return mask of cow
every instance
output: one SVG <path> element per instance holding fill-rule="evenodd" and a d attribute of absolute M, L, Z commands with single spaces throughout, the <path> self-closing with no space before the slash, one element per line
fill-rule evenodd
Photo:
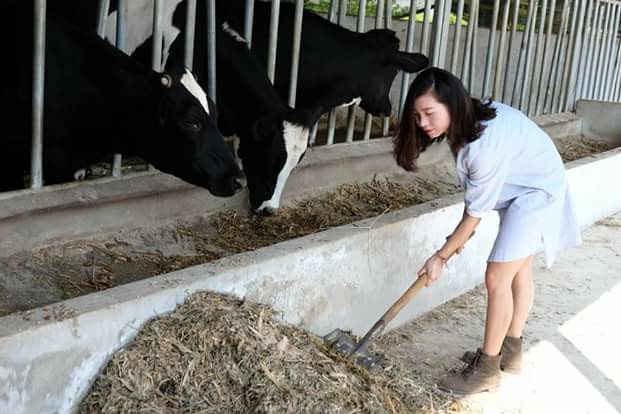
<path fill-rule="evenodd" d="M 286 181 L 307 150 L 310 130 L 318 119 L 322 111 L 320 107 L 305 109 L 294 109 L 288 106 L 278 94 L 269 80 L 265 71 L 253 57 L 244 38 L 224 20 L 218 18 L 216 30 L 216 101 L 219 111 L 219 128 L 226 135 L 237 135 L 240 139 L 239 153 L 247 182 L 250 204 L 254 212 L 260 215 L 271 215 L 279 208 L 281 197 Z M 185 3 L 181 3 L 174 12 L 172 24 L 182 31 L 170 45 L 166 67 L 177 65 L 183 62 L 186 12 Z M 196 30 L 194 42 L 193 71 L 202 87 L 207 88 L 207 58 L 208 48 L 205 30 Z M 147 41 L 131 55 L 145 64 L 150 62 L 151 41 Z M 205 27 L 206 12 L 204 2 L 197 2 L 196 24 Z"/>
<path fill-rule="evenodd" d="M 399 40 L 393 30 L 377 29 L 362 33 L 353 32 L 329 21 L 310 11 L 304 11 L 302 29 L 296 108 L 323 108 L 325 112 L 335 107 L 357 102 L 366 111 L 375 116 L 390 116 L 392 108 L 389 97 L 390 87 L 399 70 L 411 73 L 420 71 L 429 65 L 429 59 L 422 54 L 399 52 Z M 280 8 L 276 65 L 275 87 L 283 98 L 288 95 L 291 72 L 291 61 L 295 4 L 282 2 Z M 252 53 L 262 65 L 266 65 L 269 51 L 270 11 L 272 2 L 256 1 L 254 8 L 254 18 L 252 40 Z M 243 31 L 243 19 L 246 0 L 228 0 L 217 3 L 217 13 L 237 31 Z M 199 32 L 206 30 L 204 25 L 198 23 L 195 29 Z"/>
<path fill-rule="evenodd" d="M 153 71 L 119 51 L 95 34 L 75 27 L 52 10 L 48 11 L 46 33 L 46 66 L 45 70 L 43 176 L 47 185 L 71 180 L 75 171 L 108 153 L 122 153 L 140 156 L 162 171 L 176 176 L 192 184 L 206 188 L 215 196 L 231 196 L 241 188 L 235 177 L 240 173 L 235 160 L 216 125 L 216 108 L 188 70 L 182 67 L 171 67 L 163 73 Z M 33 2 L 10 0 L 3 3 L 0 33 L 6 39 L 5 56 L 0 71 L 3 80 L 0 89 L 0 125 L 4 127 L 0 157 L 0 190 L 5 191 L 23 187 L 24 175 L 30 168 L 33 20 Z"/>

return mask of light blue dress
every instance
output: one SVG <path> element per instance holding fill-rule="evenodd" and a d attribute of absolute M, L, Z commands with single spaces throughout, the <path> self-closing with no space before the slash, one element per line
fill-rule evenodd
<path fill-rule="evenodd" d="M 492 105 L 498 113 L 494 119 L 482 123 L 487 126 L 479 139 L 466 145 L 458 153 L 456 159 L 457 174 L 462 185 L 465 189 L 465 204 L 468 215 L 479 218 L 488 211 L 497 210 L 500 216 L 499 232 L 487 261 L 494 262 L 504 262 L 516 260 L 532 255 L 543 247 L 545 252 L 546 265 L 550 267 L 558 250 L 580 244 L 581 238 L 568 187 L 566 172 L 559 153 L 548 135 L 520 111 L 494 101 Z"/>

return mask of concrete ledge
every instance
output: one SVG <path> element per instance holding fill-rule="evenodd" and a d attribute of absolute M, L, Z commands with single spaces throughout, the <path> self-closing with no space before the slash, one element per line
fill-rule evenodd
<path fill-rule="evenodd" d="M 159 173 L 140 173 L 116 179 L 109 178 L 81 183 L 72 183 L 47 187 L 41 191 L 25 190 L 0 194 L 0 256 L 8 256 L 17 252 L 43 247 L 59 240 L 66 242 L 78 239 L 99 236 L 122 229 L 144 227 L 172 220 L 230 208 L 247 208 L 247 195 L 245 191 L 226 199 L 214 197 L 205 190 L 185 183 L 171 176 Z M 369 141 L 311 148 L 301 164 L 295 169 L 288 182 L 283 197 L 283 204 L 310 190 L 326 190 L 349 182 L 370 180 L 374 175 L 390 174 L 400 171 L 393 159 L 391 137 Z M 580 120 L 572 114 L 559 114 L 535 119 L 553 138 L 578 134 Z M 433 145 L 421 155 L 419 166 L 435 164 L 452 158 L 446 145 Z"/>
<path fill-rule="evenodd" d="M 412 282 L 414 272 L 430 252 L 436 249 L 460 217 L 463 208 L 459 194 L 388 214 L 213 262 L 22 313 L 0 318 L 0 412 L 21 413 L 72 412 L 110 356 L 131 339 L 146 320 L 170 311 L 192 292 L 205 289 L 226 293 L 269 304 L 281 311 L 285 320 L 321 335 L 338 326 L 362 334 Z M 621 174 L 621 148 L 569 164 L 569 179 L 581 225 L 586 226 L 612 212 L 621 210 L 621 194 L 615 190 L 617 177 Z M 445 276 L 406 307 L 390 327 L 394 327 L 470 289 L 482 280 L 484 262 L 495 236 L 498 218 L 492 214 L 482 222 L 464 253 L 452 261 Z"/>
<path fill-rule="evenodd" d="M 621 137 L 621 103 L 585 100 L 579 100 L 576 105 L 576 109 L 577 115 L 583 119 L 583 133 L 588 137 L 594 136 L 618 142 Z"/>

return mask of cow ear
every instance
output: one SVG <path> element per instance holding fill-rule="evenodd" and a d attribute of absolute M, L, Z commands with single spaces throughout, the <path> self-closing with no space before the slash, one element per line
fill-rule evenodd
<path fill-rule="evenodd" d="M 391 63 L 399 69 L 404 71 L 408 73 L 412 73 L 420 71 L 428 67 L 429 63 L 429 59 L 424 55 L 417 53 L 410 53 L 397 51 L 391 55 Z"/>
<path fill-rule="evenodd" d="M 272 138 L 277 133 L 279 126 L 279 122 L 280 118 L 276 116 L 272 115 L 267 115 L 255 121 L 252 127 L 252 135 L 255 142 L 266 142 Z"/>

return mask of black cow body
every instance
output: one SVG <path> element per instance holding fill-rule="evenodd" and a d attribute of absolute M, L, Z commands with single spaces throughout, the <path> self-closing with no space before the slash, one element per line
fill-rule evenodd
<path fill-rule="evenodd" d="M 219 112 L 219 127 L 225 135 L 237 135 L 240 139 L 239 153 L 248 185 L 251 206 L 258 214 L 271 214 L 279 207 L 280 199 L 285 184 L 291 172 L 301 159 L 308 146 L 309 130 L 319 117 L 321 110 L 317 108 L 311 110 L 295 110 L 289 107 L 278 94 L 268 79 L 265 71 L 251 54 L 244 39 L 230 27 L 226 21 L 218 17 L 216 32 L 216 56 L 217 104 Z M 195 50 L 192 69 L 202 87 L 207 89 L 207 55 L 208 51 L 206 31 L 197 29 L 194 40 Z M 172 24 L 180 29 L 181 33 L 171 44 L 166 67 L 175 66 L 184 61 L 185 12 L 185 1 L 175 11 Z M 150 63 L 151 45 L 149 41 L 139 47 L 132 56 L 145 63 Z M 196 26 L 205 27 L 206 13 L 204 2 L 198 2 Z"/>
<path fill-rule="evenodd" d="M 50 10 L 47 17 L 43 172 L 46 185 L 71 180 L 76 170 L 87 166 L 103 154 L 118 152 L 140 156 L 162 171 L 172 174 L 188 182 L 207 188 L 215 195 L 230 196 L 239 188 L 233 178 L 239 173 L 236 164 L 215 124 L 213 103 L 210 109 L 206 96 L 190 73 L 179 67 L 163 75 L 152 71 L 122 53 L 92 33 L 77 29 Z M 32 2 L 15 0 L 3 3 L 0 33 L 7 41 L 8 52 L 0 70 L 3 81 L 0 91 L 0 122 L 7 127 L 1 138 L 3 149 L 0 153 L 0 190 L 10 190 L 22 187 L 25 172 L 30 168 L 32 65 Z"/>
<path fill-rule="evenodd" d="M 304 11 L 301 44 L 296 107 L 307 108 L 321 107 L 326 111 L 338 106 L 360 99 L 360 106 L 375 116 L 392 114 L 389 94 L 391 85 L 398 71 L 417 72 L 428 66 L 429 60 L 422 54 L 398 52 L 399 41 L 394 32 L 386 29 L 371 30 L 365 33 L 352 32 L 309 11 Z M 282 98 L 288 96 L 291 73 L 291 60 L 295 7 L 292 3 L 282 2 L 280 8 L 275 86 Z M 270 2 L 256 1 L 254 9 L 252 52 L 261 65 L 266 65 L 269 51 Z M 226 20 L 238 31 L 242 31 L 245 6 L 245 0 L 228 0 L 217 3 L 219 16 Z M 204 26 L 197 25 L 197 31 L 204 30 Z"/>

